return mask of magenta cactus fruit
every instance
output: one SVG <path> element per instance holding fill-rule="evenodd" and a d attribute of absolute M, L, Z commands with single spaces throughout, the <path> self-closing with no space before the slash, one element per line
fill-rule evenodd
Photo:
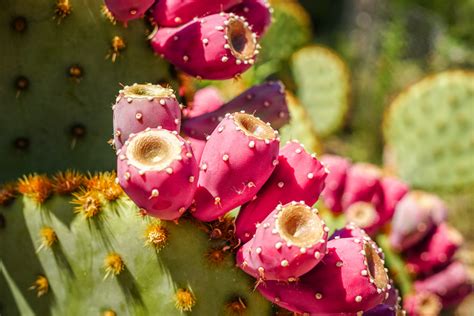
<path fill-rule="evenodd" d="M 194 0 L 158 0 L 152 10 L 154 21 L 160 26 L 174 27 L 179 26 L 188 22 L 195 18 L 221 12 L 226 10 L 242 2 L 242 0 L 214 0 L 210 1 Z"/>
<path fill-rule="evenodd" d="M 385 177 L 380 180 L 381 191 L 382 197 L 377 206 L 379 217 L 379 221 L 381 225 L 391 220 L 394 214 L 396 206 L 398 203 L 409 190 L 409 188 L 407 184 L 393 177 Z"/>
<path fill-rule="evenodd" d="M 412 293 L 404 297 L 404 301 L 403 305 L 408 315 L 415 316 L 439 315 L 441 311 L 442 307 L 440 300 L 437 296 L 432 293 L 428 292 L 418 292 L 416 293 Z"/>
<path fill-rule="evenodd" d="M 353 238 L 362 239 L 369 243 L 382 259 L 384 259 L 384 255 L 383 251 L 371 238 L 364 229 L 361 228 L 354 223 L 347 223 L 343 228 L 335 230 L 333 234 L 329 238 L 329 240 L 345 238 Z"/>
<path fill-rule="evenodd" d="M 355 224 L 364 230 L 367 234 L 372 235 L 377 232 L 381 225 L 380 217 L 378 212 L 375 208 L 374 204 L 366 202 L 356 202 L 348 207 L 345 212 L 347 221 Z"/>
<path fill-rule="evenodd" d="M 232 113 L 243 110 L 248 113 L 252 113 L 256 116 L 260 117 L 263 121 L 268 122 L 276 129 L 280 128 L 289 121 L 289 113 L 286 98 L 285 89 L 282 83 L 278 81 L 273 81 L 257 85 L 252 87 L 230 101 L 215 111 L 208 113 L 186 120 L 183 124 L 183 130 L 186 134 L 199 139 L 205 139 L 207 135 L 210 135 L 217 125 L 222 119 L 226 113 Z"/>
<path fill-rule="evenodd" d="M 363 316 L 405 316 L 404 312 L 400 305 L 401 299 L 399 292 L 395 287 L 391 281 L 391 287 L 387 293 L 386 292 L 386 297 L 382 303 L 371 309 L 363 313 Z"/>
<path fill-rule="evenodd" d="M 347 210 L 354 202 L 377 202 L 380 200 L 381 192 L 380 180 L 382 176 L 382 173 L 380 169 L 374 165 L 363 163 L 356 163 L 349 168 L 346 178 L 344 192 L 342 198 L 342 209 Z"/>
<path fill-rule="evenodd" d="M 414 287 L 417 292 L 428 292 L 433 293 L 440 297 L 443 307 L 449 307 L 458 304 L 468 295 L 472 292 L 473 288 L 466 266 L 460 262 L 452 262 L 449 266 L 437 273 L 423 280 L 419 280 L 414 283 Z"/>
<path fill-rule="evenodd" d="M 264 34 L 270 25 L 272 18 L 272 9 L 269 2 L 266 0 L 243 0 L 242 3 L 231 8 L 230 11 L 240 16 L 244 16 L 250 25 L 252 29 L 256 34 L 260 36 Z"/>
<path fill-rule="evenodd" d="M 130 19 L 131 20 L 137 19 L 143 17 L 145 13 L 153 4 L 155 0 L 105 0 L 105 5 L 108 10 L 116 20 L 127 23 Z"/>
<path fill-rule="evenodd" d="M 445 223 L 442 223 L 428 236 L 418 245 L 408 250 L 406 257 L 406 263 L 408 268 L 412 273 L 419 274 L 426 274 L 446 264 L 453 256 L 463 242 L 463 239 L 460 233 L 452 227 Z"/>
<path fill-rule="evenodd" d="M 126 86 L 120 91 L 113 108 L 114 143 L 116 149 L 120 149 L 128 138 L 130 134 L 140 132 L 148 128 L 156 128 L 160 126 L 165 129 L 173 131 L 179 131 L 181 123 L 181 109 L 172 90 L 159 85 L 145 84 L 135 84 L 131 86 Z"/>
<path fill-rule="evenodd" d="M 242 242 L 246 242 L 251 239 L 256 229 L 255 225 L 263 221 L 275 208 L 279 203 L 284 204 L 293 201 L 303 201 L 308 205 L 313 205 L 317 200 L 324 186 L 324 181 L 327 175 L 325 168 L 318 160 L 314 154 L 312 155 L 307 152 L 301 144 L 296 141 L 290 141 L 280 151 L 278 159 L 278 164 L 271 176 L 262 188 L 257 194 L 255 199 L 242 206 L 236 220 L 236 235 Z"/>
<path fill-rule="evenodd" d="M 287 283 L 289 282 L 267 281 L 258 286 L 259 291 L 267 298 L 276 304 L 295 312 L 315 314 L 319 315 L 324 314 L 349 313 L 353 314 L 371 309 L 383 302 L 386 292 L 391 288 L 388 277 L 381 258 L 369 243 L 362 239 L 352 238 L 341 238 L 328 241 L 328 252 L 317 266 L 301 277 L 298 282 Z"/>
<path fill-rule="evenodd" d="M 195 205 L 192 210 L 195 217 L 203 221 L 212 221 L 253 198 L 270 176 L 278 162 L 279 139 L 278 134 L 270 125 L 249 114 L 240 113 L 227 114 L 211 135 L 204 148 L 201 159 L 198 187 L 195 197 Z"/>
<path fill-rule="evenodd" d="M 199 19 L 193 20 L 177 28 L 158 28 L 151 36 L 151 44 L 155 52 L 163 57 L 180 69 L 192 76 L 204 79 L 213 79 L 217 80 L 234 78 L 246 71 L 254 63 L 257 52 L 257 35 L 251 31 L 245 18 L 237 16 L 232 13 L 223 13 L 210 15 Z"/>
<path fill-rule="evenodd" d="M 198 164 L 199 165 L 206 142 L 205 140 L 196 139 L 192 137 L 186 137 L 187 142 L 188 141 L 191 146 L 195 159 Z"/>
<path fill-rule="evenodd" d="M 325 255 L 329 229 L 319 217 L 316 209 L 313 209 L 302 202 L 292 202 L 283 206 L 279 204 L 258 227 L 254 237 L 240 248 L 237 255 L 237 264 L 242 270 L 258 279 L 265 280 L 294 281 L 299 277 L 309 271 L 319 263 Z"/>
<path fill-rule="evenodd" d="M 390 243 L 395 249 L 404 250 L 415 245 L 423 239 L 434 227 L 445 219 L 447 212 L 444 202 L 436 196 L 431 194 L 419 191 L 411 191 L 404 196 L 397 205 L 392 223 L 392 229 L 390 235 Z"/>
<path fill-rule="evenodd" d="M 177 133 L 162 129 L 148 129 L 139 133 L 130 136 L 117 159 L 117 172 L 120 185 L 131 199 L 140 207 L 146 210 L 147 214 L 166 220 L 173 220 L 179 218 L 191 204 L 196 188 L 198 173 L 198 166 L 193 156 L 190 145 L 181 138 Z"/>
<path fill-rule="evenodd" d="M 183 113 L 186 118 L 190 118 L 214 111 L 221 107 L 225 103 L 218 89 L 210 86 L 199 90 L 195 94 L 191 106 L 183 110 Z"/>
<path fill-rule="evenodd" d="M 335 213 L 339 213 L 343 211 L 341 202 L 344 191 L 345 184 L 347 173 L 351 165 L 351 162 L 345 158 L 333 155 L 323 155 L 321 158 L 322 163 L 324 164 L 329 171 L 329 173 L 326 179 L 326 183 L 325 188 L 322 193 L 324 203 L 331 211 Z"/>

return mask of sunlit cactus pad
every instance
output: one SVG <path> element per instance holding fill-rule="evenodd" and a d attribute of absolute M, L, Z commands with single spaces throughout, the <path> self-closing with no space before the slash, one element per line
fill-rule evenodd
<path fill-rule="evenodd" d="M 181 219 L 177 222 L 163 222 L 143 214 L 133 203 L 123 196 L 121 189 L 114 182 L 115 174 L 105 173 L 87 177 L 69 172 L 61 174 L 53 181 L 43 176 L 30 176 L 19 182 L 18 190 L 22 193 L 15 199 L 7 203 L 8 197 L 5 190 L 0 191 L 1 202 L 8 205 L 0 207 L 2 226 L 0 230 L 2 269 L 0 276 L 0 302 L 5 315 L 247 315 L 269 315 L 271 305 L 253 290 L 254 283 L 234 265 L 231 243 L 232 225 L 230 220 L 208 224 L 202 224 L 190 219 Z"/>
<path fill-rule="evenodd" d="M 387 157 L 399 175 L 413 186 L 430 189 L 451 190 L 466 189 L 474 184 L 474 121 L 474 72 L 468 71 L 449 71 L 430 76 L 413 85 L 396 97 L 386 115 L 384 123 L 384 132 L 386 143 Z"/>
<path fill-rule="evenodd" d="M 111 106 L 120 83 L 170 81 L 168 64 L 154 54 L 146 40 L 147 31 L 143 20 L 131 21 L 126 28 L 120 23 L 113 24 L 102 12 L 103 2 L 94 0 L 22 1 L 5 0 L 0 6 L 1 36 L 3 43 L 0 58 L 0 96 L 2 100 L 0 107 L 3 114 L 0 119 L 0 151 L 2 167 L 0 181 L 17 178 L 22 174 L 30 172 L 53 172 L 71 167 L 83 170 L 105 170 L 114 167 L 114 158 L 107 141 L 112 137 Z"/>
<path fill-rule="evenodd" d="M 294 79 L 298 87 L 297 95 L 305 108 L 306 108 L 313 123 L 314 128 L 320 136 L 326 136 L 338 130 L 343 124 L 349 108 L 350 84 L 349 72 L 345 63 L 337 54 L 326 48 L 318 46 L 310 46 L 302 49 L 295 53 L 292 58 L 292 68 Z"/>

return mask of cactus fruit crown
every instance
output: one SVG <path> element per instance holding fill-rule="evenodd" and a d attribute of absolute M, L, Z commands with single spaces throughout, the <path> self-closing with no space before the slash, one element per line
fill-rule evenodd
<path fill-rule="evenodd" d="M 377 213 L 372 203 L 364 202 L 356 202 L 350 206 L 346 211 L 346 217 L 348 222 L 354 222 L 357 226 L 362 227 L 368 227 L 376 221 Z"/>
<path fill-rule="evenodd" d="M 178 157 L 181 151 L 181 145 L 178 139 L 171 134 L 164 130 L 150 130 L 138 135 L 131 140 L 127 149 L 127 155 L 130 163 L 143 170 L 154 170 L 159 171 L 164 169 L 170 165 L 172 161 Z"/>
<path fill-rule="evenodd" d="M 375 285 L 380 289 L 385 288 L 389 285 L 389 279 L 384 267 L 384 263 L 377 252 L 370 243 L 365 243 L 363 251 L 364 251 L 364 256 L 366 261 L 367 269 L 370 278 L 374 280 Z"/>
<path fill-rule="evenodd" d="M 291 204 L 283 208 L 281 212 L 279 212 L 276 225 L 280 235 L 285 241 L 299 247 L 310 247 L 320 240 L 324 233 L 323 226 L 319 217 L 308 207 L 302 204 L 293 205 Z"/>
<path fill-rule="evenodd" d="M 245 26 L 244 22 L 239 19 L 231 17 L 228 22 L 227 26 L 226 33 L 232 54 L 239 59 L 246 60 L 251 58 L 254 56 L 257 44 L 252 32 L 247 26 Z"/>
<path fill-rule="evenodd" d="M 252 136 L 258 139 L 275 139 L 275 132 L 272 127 L 266 124 L 259 119 L 251 115 L 243 113 L 234 113 L 234 121 L 239 128 L 248 136 Z"/>
<path fill-rule="evenodd" d="M 143 84 L 135 84 L 133 85 L 124 87 L 123 91 L 125 98 L 132 98 L 165 97 L 173 97 L 173 90 L 168 88 L 162 87 L 161 85 Z"/>

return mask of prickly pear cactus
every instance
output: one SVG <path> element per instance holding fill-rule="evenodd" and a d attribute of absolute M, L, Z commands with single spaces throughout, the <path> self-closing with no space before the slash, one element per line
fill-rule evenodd
<path fill-rule="evenodd" d="M 111 106 L 120 84 L 130 84 L 134 82 L 170 82 L 168 64 L 154 55 L 146 39 L 147 29 L 143 20 L 131 21 L 126 29 L 121 23 L 113 24 L 102 12 L 102 2 L 92 0 L 22 1 L 4 0 L 0 5 L 0 36 L 5 44 L 2 48 L 0 63 L 1 72 L 0 107 L 3 114 L 0 120 L 0 150 L 2 169 L 0 180 L 13 179 L 26 172 L 49 172 L 73 167 L 82 170 L 102 170 L 114 168 L 114 157 L 107 142 L 112 137 Z"/>
<path fill-rule="evenodd" d="M 115 174 L 105 173 L 84 177 L 76 173 L 61 173 L 52 181 L 43 176 L 30 176 L 21 180 L 18 186 L 21 196 L 0 209 L 2 224 L 0 230 L 2 267 L 0 277 L 0 297 L 3 315 L 167 315 L 267 315 L 270 311 L 270 304 L 252 290 L 255 284 L 234 265 L 231 243 L 233 225 L 229 219 L 207 225 L 188 219 L 181 219 L 177 222 L 163 222 L 144 215 L 131 201 L 124 197 L 120 188 L 114 182 Z M 4 189 L 1 196 L 6 197 Z"/>
<path fill-rule="evenodd" d="M 290 122 L 280 129 L 280 133 L 281 143 L 283 144 L 291 140 L 296 139 L 306 146 L 308 150 L 318 154 L 323 152 L 322 144 L 317 135 L 311 121 L 308 116 L 306 111 L 295 97 L 287 92 L 288 109 L 290 113 Z"/>
<path fill-rule="evenodd" d="M 338 130 L 343 124 L 349 108 L 350 84 L 349 72 L 345 63 L 337 54 L 326 48 L 318 46 L 310 46 L 302 49 L 295 53 L 292 57 L 292 68 L 294 79 L 298 88 L 297 94 L 307 111 L 313 123 L 314 128 L 320 136 L 326 136 Z"/>
<path fill-rule="evenodd" d="M 426 78 L 410 87 L 395 98 L 386 114 L 384 125 L 384 132 L 388 159 L 390 164 L 401 177 L 415 187 L 430 189 L 438 189 L 444 191 L 462 190 L 471 187 L 474 183 L 474 175 L 472 171 L 474 167 L 474 72 L 468 71 L 447 71 Z"/>

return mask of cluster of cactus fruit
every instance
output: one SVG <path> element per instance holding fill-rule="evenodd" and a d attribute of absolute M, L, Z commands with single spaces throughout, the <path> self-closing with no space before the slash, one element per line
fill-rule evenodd
<path fill-rule="evenodd" d="M 126 23 L 130 20 L 142 18 L 149 9 L 152 22 L 156 26 L 155 31 L 149 36 L 153 50 L 181 70 L 195 77 L 205 79 L 226 79 L 237 77 L 247 70 L 255 63 L 255 59 L 259 52 L 258 38 L 264 33 L 271 22 L 271 9 L 266 0 L 230 0 L 208 1 L 192 0 L 183 2 L 179 0 L 153 1 L 106 0 L 105 4 L 110 16 L 117 20 Z"/>
<path fill-rule="evenodd" d="M 404 306 L 409 315 L 436 315 L 444 308 L 449 308 L 458 304 L 472 292 L 472 286 L 466 266 L 454 257 L 463 241 L 461 234 L 446 222 L 447 208 L 443 201 L 435 195 L 417 190 L 410 190 L 407 184 L 388 175 L 374 165 L 357 163 L 353 164 L 347 159 L 338 156 L 324 155 L 321 159 L 330 171 L 322 195 L 325 206 L 335 214 L 344 214 L 346 221 L 355 224 L 373 237 L 380 233 L 388 232 L 389 241 L 385 246 L 396 252 L 400 253 L 408 271 L 409 284 L 403 284 L 404 294 Z M 408 280 L 398 280 L 406 283 Z"/>

